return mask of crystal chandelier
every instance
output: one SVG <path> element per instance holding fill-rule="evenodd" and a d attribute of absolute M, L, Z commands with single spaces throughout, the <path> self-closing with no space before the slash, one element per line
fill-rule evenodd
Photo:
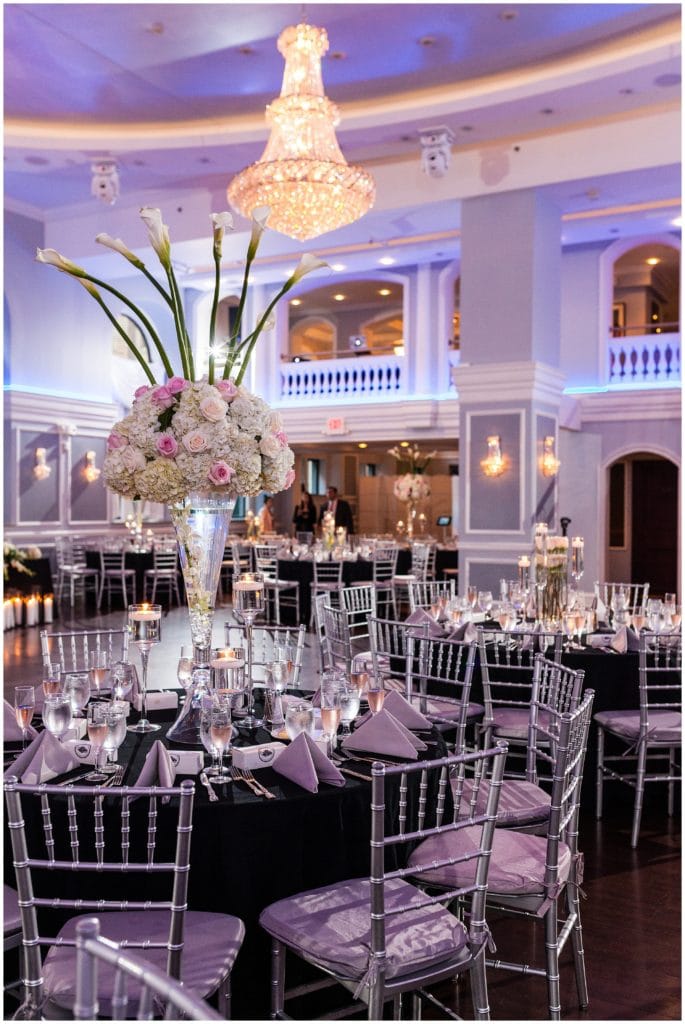
<path fill-rule="evenodd" d="M 307 24 L 285 28 L 278 40 L 278 50 L 286 60 L 281 95 L 266 107 L 267 122 L 271 125 L 271 134 L 260 160 L 241 171 L 230 183 L 227 192 L 229 201 L 235 210 L 249 218 L 256 207 L 267 206 L 271 209 L 269 227 L 298 240 L 310 239 L 353 222 L 365 214 L 374 202 L 375 188 L 373 178 L 361 167 L 348 165 L 338 145 L 334 129 L 340 121 L 338 109 L 324 94 L 321 73 L 321 56 L 329 49 L 326 31 Z"/>

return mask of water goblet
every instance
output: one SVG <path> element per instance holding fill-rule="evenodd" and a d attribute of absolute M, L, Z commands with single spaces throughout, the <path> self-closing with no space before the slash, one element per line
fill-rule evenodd
<path fill-rule="evenodd" d="M 44 699 L 42 718 L 46 729 L 59 740 L 65 734 L 72 724 L 72 711 L 69 697 L 61 694 Z"/>
<path fill-rule="evenodd" d="M 134 664 L 123 661 L 113 663 L 110 674 L 112 686 L 112 695 L 114 699 L 119 701 L 128 699 L 133 690 L 134 686 L 138 681 L 137 672 Z"/>
<path fill-rule="evenodd" d="M 132 640 L 138 648 L 140 653 L 142 669 L 142 683 L 140 688 L 141 698 L 141 717 L 135 725 L 128 727 L 128 731 L 139 733 L 145 733 L 158 730 L 159 726 L 149 722 L 147 718 L 147 687 L 149 654 L 152 647 L 161 641 L 161 605 L 155 604 L 143 603 L 128 606 L 128 626 Z"/>
<path fill-rule="evenodd" d="M 481 611 L 485 613 L 486 618 L 490 618 L 490 614 L 493 604 L 493 596 L 491 591 L 479 591 L 477 595 L 477 607 L 479 607 Z"/>
<path fill-rule="evenodd" d="M 94 752 L 94 772 L 90 773 L 85 777 L 86 781 L 97 782 L 105 781 L 108 775 L 103 771 L 102 758 L 104 751 L 104 746 L 108 733 L 108 727 L 106 717 L 108 705 L 103 702 L 92 702 L 87 709 L 87 728 L 88 738 Z"/>
<path fill-rule="evenodd" d="M 311 704 L 304 701 L 296 701 L 288 704 L 285 715 L 285 728 L 287 735 L 290 740 L 294 740 L 302 731 L 312 735 L 314 728 L 314 710 Z"/>
<path fill-rule="evenodd" d="M 232 728 L 230 708 L 227 704 L 218 703 L 214 702 L 209 711 L 209 735 L 212 743 L 218 754 L 217 771 L 214 776 L 218 782 L 228 782 L 231 778 L 230 772 L 223 764 L 223 757 L 230 748 L 232 736 Z"/>
<path fill-rule="evenodd" d="M 241 724 L 248 728 L 256 728 L 262 724 L 262 720 L 257 717 L 254 712 L 254 682 L 252 672 L 253 650 L 252 637 L 254 620 L 265 611 L 265 592 L 264 577 L 262 573 L 252 572 L 239 573 L 234 577 L 233 590 L 234 611 L 244 620 L 246 631 L 247 661 L 246 680 L 246 687 L 248 698 L 247 714 L 242 718 Z"/>
<path fill-rule="evenodd" d="M 26 738 L 28 728 L 33 718 L 35 707 L 35 691 L 33 686 L 21 686 L 15 687 L 14 708 L 16 721 L 22 733 L 22 751 L 26 746 Z"/>
<path fill-rule="evenodd" d="M 359 690 L 356 686 L 346 682 L 341 687 L 339 692 L 340 702 L 340 717 L 342 725 L 343 737 L 350 734 L 351 730 L 351 724 L 356 718 L 359 713 L 361 696 Z"/>
<path fill-rule="evenodd" d="M 340 689 L 344 682 L 336 676 L 329 680 L 327 685 L 323 679 L 320 694 L 321 722 L 322 722 L 323 736 L 327 744 L 327 752 L 329 756 L 335 749 L 337 741 L 337 732 L 341 718 Z"/>
<path fill-rule="evenodd" d="M 650 598 L 647 603 L 647 607 L 646 611 L 648 628 L 652 632 L 657 633 L 661 632 L 662 620 L 661 616 L 662 612 L 662 602 L 658 599 L 654 599 Z"/>
<path fill-rule="evenodd" d="M 60 693 L 62 689 L 61 670 L 61 664 L 58 662 L 51 662 L 47 660 L 43 662 L 42 684 L 43 692 L 45 697 L 51 696 Z"/>
<path fill-rule="evenodd" d="M 107 652 L 99 649 L 94 651 L 90 651 L 88 655 L 88 666 L 91 691 L 101 692 L 109 672 L 109 665 Z"/>
<path fill-rule="evenodd" d="M 63 679 L 62 691 L 64 696 L 68 698 L 70 702 L 72 718 L 83 718 L 82 713 L 89 701 L 91 693 L 89 673 L 83 671 L 66 673 Z"/>

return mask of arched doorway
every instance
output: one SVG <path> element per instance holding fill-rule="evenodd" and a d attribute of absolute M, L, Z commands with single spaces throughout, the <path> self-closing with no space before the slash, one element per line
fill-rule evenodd
<path fill-rule="evenodd" d="M 607 469 L 608 503 L 608 521 L 606 565 L 606 579 L 619 582 L 650 582 L 650 593 L 659 596 L 667 592 L 678 592 L 679 575 L 678 570 L 678 466 L 668 459 L 653 453 L 637 451 L 623 456 L 612 463 Z"/>

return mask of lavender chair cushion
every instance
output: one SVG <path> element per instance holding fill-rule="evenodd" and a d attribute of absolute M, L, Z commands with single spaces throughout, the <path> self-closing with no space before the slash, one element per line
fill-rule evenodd
<path fill-rule="evenodd" d="M 625 739 L 636 740 L 640 734 L 640 713 L 636 710 L 615 710 L 599 712 L 594 717 L 595 721 L 608 731 Z M 671 741 L 675 744 L 680 744 L 682 735 L 682 713 L 671 711 L 650 711 L 648 736 L 649 740 L 666 743 Z"/>
<path fill-rule="evenodd" d="M 501 786 L 497 820 L 497 825 L 512 828 L 548 821 L 551 803 L 551 795 L 538 786 L 523 780 L 511 780 L 505 779 Z M 471 779 L 464 779 L 460 808 L 460 818 L 469 817 L 471 813 L 485 814 L 489 789 L 487 780 L 480 784 L 475 808 L 472 813 L 471 806 L 473 785 Z M 456 780 L 452 780 L 452 787 L 454 792 Z"/>
<path fill-rule="evenodd" d="M 536 913 L 546 901 L 544 887 L 547 841 L 545 837 L 503 829 L 495 829 L 488 881 L 488 903 L 508 906 L 515 906 Z M 476 860 L 431 868 L 431 862 L 451 857 L 467 856 L 479 848 L 481 827 L 475 826 L 431 837 L 419 845 L 409 857 L 409 866 L 416 868 L 418 880 L 449 888 L 472 885 L 475 878 Z M 563 884 L 568 879 L 571 866 L 571 853 L 566 844 L 560 842 L 558 860 L 558 883 Z M 419 871 L 422 866 L 428 870 Z"/>
<path fill-rule="evenodd" d="M 492 720 L 493 724 L 492 731 L 494 736 L 523 740 L 527 740 L 528 734 L 529 710 L 522 708 L 507 708 L 498 708 L 494 710 Z M 540 710 L 538 714 L 538 721 L 541 727 L 548 729 L 550 722 L 549 712 Z"/>
<path fill-rule="evenodd" d="M 197 997 L 204 998 L 214 992 L 230 971 L 243 941 L 244 925 L 240 919 L 228 915 L 187 911 L 185 915 L 184 939 L 185 943 L 182 957 L 181 980 Z M 115 942 L 167 942 L 169 930 L 169 913 L 164 911 L 130 911 L 98 914 L 101 925 L 101 934 Z M 58 1007 L 73 1010 L 76 993 L 75 969 L 76 955 L 74 947 L 52 946 L 44 961 L 45 996 Z M 98 996 L 101 1012 L 111 1016 L 111 999 L 114 981 L 114 969 L 101 963 L 98 968 Z M 163 971 L 167 968 L 167 948 L 132 948 L 133 951 Z M 58 934 L 58 938 L 75 939 L 77 923 L 90 915 L 71 918 Z M 129 1015 L 134 1016 L 141 989 L 129 981 Z"/>
<path fill-rule="evenodd" d="M 4 935 L 8 936 L 22 929 L 21 917 L 18 904 L 18 896 L 16 891 L 5 883 L 3 886 L 3 919 Z"/>
<path fill-rule="evenodd" d="M 460 716 L 460 711 L 458 706 L 453 702 L 442 701 L 438 698 L 429 698 L 427 701 L 427 709 L 428 713 L 436 715 L 442 718 L 457 720 Z M 484 713 L 484 709 L 483 705 L 473 702 L 469 702 L 467 713 L 467 724 L 480 719 Z"/>
<path fill-rule="evenodd" d="M 351 980 L 360 980 L 368 969 L 370 945 L 370 885 L 368 879 L 355 879 L 298 894 L 270 905 L 260 915 L 260 924 L 265 930 L 304 958 L 332 971 L 336 976 Z M 386 917 L 387 978 L 400 977 L 433 965 L 466 959 L 469 955 L 464 926 L 451 914 L 438 905 Z M 425 896 L 411 884 L 400 878 L 385 883 L 385 902 L 386 912 L 425 900 Z"/>

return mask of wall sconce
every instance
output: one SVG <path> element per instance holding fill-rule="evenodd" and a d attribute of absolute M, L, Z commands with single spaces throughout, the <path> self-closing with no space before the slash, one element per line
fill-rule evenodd
<path fill-rule="evenodd" d="M 33 468 L 33 475 L 36 480 L 40 481 L 48 479 L 52 471 L 51 467 L 46 464 L 46 448 L 42 447 L 37 447 L 35 453 L 35 464 Z"/>
<path fill-rule="evenodd" d="M 554 436 L 550 435 L 544 438 L 543 443 L 543 452 L 541 460 L 541 468 L 542 472 L 545 477 L 552 477 L 556 475 L 560 466 L 560 460 L 556 457 L 555 450 L 555 440 Z"/>
<path fill-rule="evenodd" d="M 83 470 L 83 475 L 88 483 L 93 483 L 99 479 L 101 471 L 96 465 L 96 452 L 91 450 L 91 451 L 86 452 L 85 458 L 86 464 Z"/>
<path fill-rule="evenodd" d="M 485 475 L 489 477 L 496 477 L 502 475 L 506 468 L 507 462 L 501 451 L 501 437 L 498 435 L 492 435 L 487 438 L 487 444 L 488 454 L 480 463 L 482 469 Z"/>

